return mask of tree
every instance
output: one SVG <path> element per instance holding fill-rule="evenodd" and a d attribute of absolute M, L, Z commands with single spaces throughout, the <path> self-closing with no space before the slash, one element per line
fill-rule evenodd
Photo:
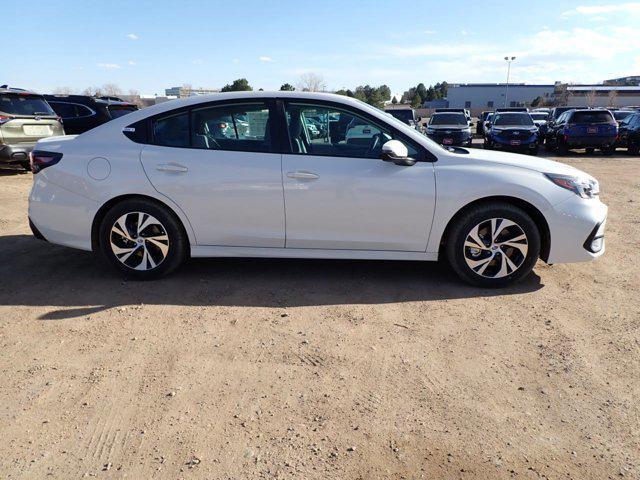
<path fill-rule="evenodd" d="M 424 102 L 423 98 L 420 94 L 416 89 L 415 95 L 411 101 L 411 105 L 413 108 L 417 108 L 421 107 Z"/>
<path fill-rule="evenodd" d="M 618 92 L 615 90 L 610 90 L 608 93 L 609 105 L 607 106 L 612 107 L 617 107 L 618 105 L 617 99 L 618 97 Z"/>
<path fill-rule="evenodd" d="M 54 95 L 70 95 L 74 93 L 74 90 L 70 87 L 58 87 L 53 90 Z"/>
<path fill-rule="evenodd" d="M 395 97 L 397 96 L 393 96 L 392 100 L 391 101 L 392 104 L 396 105 L 398 102 L 397 98 Z"/>
<path fill-rule="evenodd" d="M 298 83 L 298 88 L 303 91 L 308 92 L 315 92 L 324 91 L 326 87 L 326 84 L 322 75 L 312 72 L 308 72 L 300 76 Z"/>
<path fill-rule="evenodd" d="M 541 107 L 544 103 L 544 101 L 542 97 L 541 96 L 537 96 L 531 103 L 531 106 L 534 107 Z"/>
<path fill-rule="evenodd" d="M 102 86 L 103 97 L 104 96 L 113 96 L 118 97 L 122 95 L 123 93 L 120 87 L 117 85 L 113 83 L 108 83 Z"/>
<path fill-rule="evenodd" d="M 587 106 L 591 107 L 595 105 L 595 102 L 597 94 L 595 90 L 592 90 L 587 93 L 585 98 Z"/>
<path fill-rule="evenodd" d="M 241 91 L 251 91 L 253 90 L 249 83 L 247 79 L 241 78 L 242 79 L 237 79 L 232 82 L 232 84 L 228 84 L 224 86 L 221 90 L 222 92 Z"/>
<path fill-rule="evenodd" d="M 288 83 L 284 83 L 280 88 L 280 91 L 294 91 L 295 89 L 293 86 Z"/>

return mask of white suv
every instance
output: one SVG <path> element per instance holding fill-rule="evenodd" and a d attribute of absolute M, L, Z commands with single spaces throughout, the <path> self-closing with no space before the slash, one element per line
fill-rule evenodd
<path fill-rule="evenodd" d="M 548 263 L 589 261 L 604 253 L 603 236 L 607 207 L 599 201 L 598 182 L 585 173 L 561 163 L 508 153 L 459 148 L 445 148 L 379 110 L 351 98 L 329 94 L 287 92 L 231 93 L 181 99 L 134 112 L 73 138 L 59 137 L 39 141 L 32 156 L 34 183 L 30 198 L 29 215 L 34 234 L 51 242 L 85 250 L 98 251 L 125 274 L 147 279 L 172 271 L 188 257 L 283 257 L 435 261 L 444 256 L 462 279 L 481 286 L 504 286 L 529 274 L 539 257 Z M 306 118 L 325 119 L 321 129 L 311 135 Z"/>

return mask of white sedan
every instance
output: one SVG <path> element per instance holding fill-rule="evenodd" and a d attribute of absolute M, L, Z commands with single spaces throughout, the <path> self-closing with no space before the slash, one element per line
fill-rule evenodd
<path fill-rule="evenodd" d="M 464 281 L 487 287 L 504 286 L 529 275 L 539 257 L 548 263 L 589 261 L 603 254 L 607 207 L 599 200 L 598 181 L 568 165 L 529 156 L 463 148 L 444 148 L 403 123 L 360 101 L 337 95 L 293 92 L 234 92 L 172 101 L 134 112 L 75 137 L 54 137 L 39 141 L 31 157 L 34 181 L 29 200 L 29 221 L 35 236 L 50 242 L 84 250 L 99 251 L 104 258 L 127 275 L 147 279 L 171 272 L 189 257 L 269 257 L 435 261 L 444 257 Z M 322 134 L 309 134 L 307 118 L 323 119 Z"/>

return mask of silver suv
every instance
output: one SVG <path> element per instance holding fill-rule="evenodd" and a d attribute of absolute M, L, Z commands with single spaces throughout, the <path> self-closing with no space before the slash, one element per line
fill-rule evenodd
<path fill-rule="evenodd" d="M 16 88 L 9 88 L 4 84 L 0 89 L 0 164 L 21 164 L 25 169 L 29 169 L 29 154 L 38 140 L 47 137 L 59 135 L 64 135 L 64 129 L 60 119 L 47 102 L 42 95 Z"/>

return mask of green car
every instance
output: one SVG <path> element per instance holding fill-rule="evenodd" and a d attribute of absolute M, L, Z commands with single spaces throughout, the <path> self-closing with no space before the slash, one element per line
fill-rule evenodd
<path fill-rule="evenodd" d="M 5 85 L 0 87 L 0 165 L 17 164 L 29 170 L 29 154 L 38 140 L 51 136 L 64 135 L 64 130 L 60 119 L 47 102 L 42 95 L 16 88 L 9 88 Z"/>

